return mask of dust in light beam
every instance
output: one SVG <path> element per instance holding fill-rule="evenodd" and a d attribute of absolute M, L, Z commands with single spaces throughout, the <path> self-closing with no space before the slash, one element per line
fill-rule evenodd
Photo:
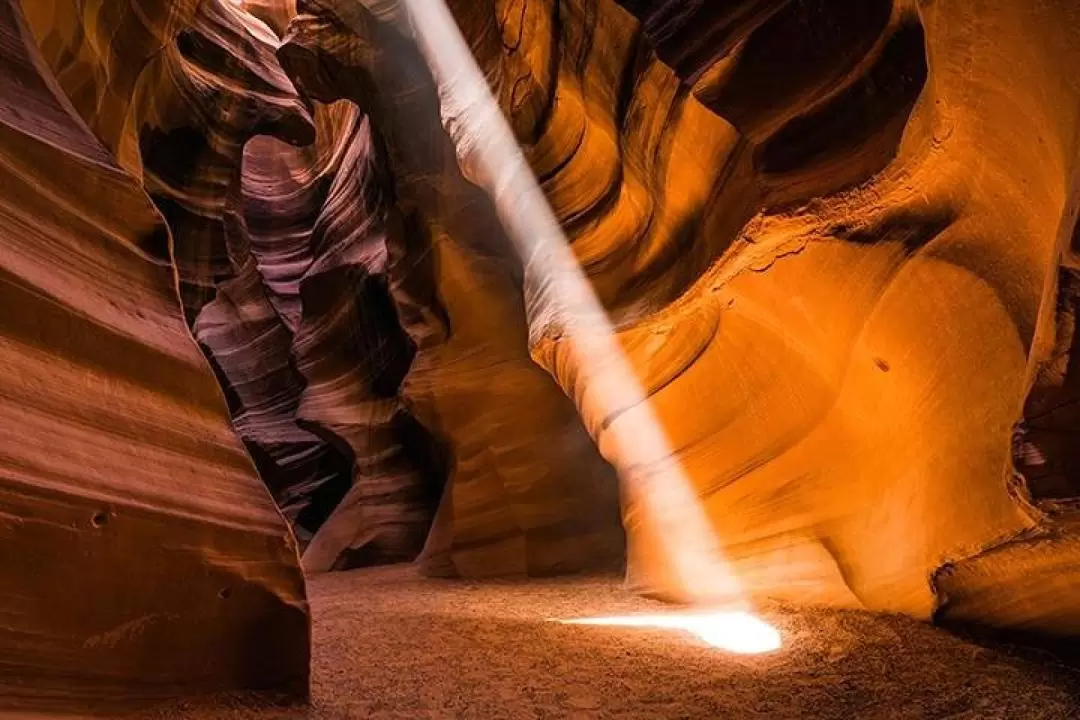
<path fill-rule="evenodd" d="M 466 41 L 444 0 L 397 0 L 406 11 L 408 29 L 415 38 L 438 89 L 443 121 L 454 143 L 463 172 L 490 194 L 505 230 L 533 283 L 541 289 L 544 302 L 529 311 L 556 318 L 572 360 L 590 385 L 590 405 L 608 424 L 605 430 L 616 458 L 626 500 L 656 531 L 655 543 L 689 598 L 728 608 L 728 612 L 582 620 L 572 622 L 685 629 L 716 646 L 738 652 L 762 652 L 779 647 L 780 639 L 775 629 L 746 612 L 744 592 L 719 551 L 719 544 L 693 484 L 681 466 L 639 380 L 624 353 L 609 318 L 595 294 Z M 383 6 L 385 0 L 364 0 L 366 7 Z"/>

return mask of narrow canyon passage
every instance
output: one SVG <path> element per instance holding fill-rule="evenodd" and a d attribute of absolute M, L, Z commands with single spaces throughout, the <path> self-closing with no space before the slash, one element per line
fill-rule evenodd
<path fill-rule="evenodd" d="M 1080 713 L 1080 78 L 1080 3 L 1052 0 L 0 0 L 0 718 L 667 718 L 1076 719 Z"/>

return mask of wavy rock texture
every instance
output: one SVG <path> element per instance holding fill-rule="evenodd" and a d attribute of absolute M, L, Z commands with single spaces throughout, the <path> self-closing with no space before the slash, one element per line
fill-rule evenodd
<path fill-rule="evenodd" d="M 88 604 L 116 612 L 107 625 L 27 640 L 8 631 L 23 676 L 66 678 L 74 664 L 73 695 L 124 686 L 134 655 L 125 651 L 82 662 L 96 646 L 181 648 L 132 699 L 176 689 L 294 679 L 306 630 L 301 582 L 285 526 L 257 485 L 183 325 L 192 329 L 225 393 L 236 431 L 302 543 L 310 571 L 416 558 L 429 573 L 472 576 L 581 570 L 619 561 L 624 551 L 616 476 L 633 470 L 613 436 L 627 419 L 607 416 L 566 338 L 576 312 L 552 294 L 558 284 L 515 256 L 495 209 L 510 202 L 478 168 L 465 98 L 439 90 L 398 0 L 224 0 L 24 1 L 25 27 L 5 0 L 0 155 L 5 164 L 3 274 L 14 312 L 3 316 L 5 410 L 18 438 L 1 446 L 11 519 L 0 523 L 24 546 L 27 518 L 64 512 L 63 523 L 32 521 L 43 547 L 63 547 L 92 532 L 103 577 L 124 552 L 161 548 L 145 587 L 126 574 Z M 1080 633 L 1080 467 L 1077 463 L 1077 250 L 1080 12 L 1072 2 L 861 0 L 450 0 L 449 5 L 602 305 L 745 592 L 1061 635 Z M 674 580 L 655 530 L 626 502 L 628 578 L 642 591 L 679 598 L 695 590 Z M 2 582 L 44 577 L 29 596 L 58 598 L 48 612 L 14 609 L 42 622 L 66 611 L 50 584 L 83 570 L 34 575 L 28 550 Z M 254 675 L 238 627 L 276 646 L 256 654 L 272 668 Z M 227 598 L 203 597 L 245 559 L 252 570 Z M 182 628 L 203 612 L 233 654 Z M 182 670 L 201 653 L 214 656 L 196 678 Z M 19 684 L 18 703 L 49 697 Z M 64 643 L 85 635 L 91 644 L 72 654 Z M 107 600 L 122 586 L 132 599 L 121 607 Z"/>
<path fill-rule="evenodd" d="M 1069 32 L 1078 28 L 1076 13 L 1063 1 L 1026 9 L 992 1 L 964 9 L 896 3 L 615 3 L 578 1 L 449 3 L 595 289 L 622 330 L 620 337 L 746 591 L 1058 632 L 1075 628 L 1078 617 L 1066 600 L 1078 577 L 1058 570 L 1075 562 L 1066 501 L 1049 507 L 1012 465 L 1011 439 L 1038 370 L 1054 357 L 1067 302 L 1054 303 L 1060 258 L 1074 224 L 1077 85 L 1067 78 Z M 380 57 L 409 57 L 408 25 L 392 2 L 365 9 L 328 0 L 303 4 L 282 52 L 302 88 L 377 106 L 396 96 Z M 623 467 L 609 437 L 619 420 L 599 416 L 564 338 L 565 309 L 549 306 L 543 281 L 526 270 L 524 292 L 534 306 L 531 352 L 573 398 L 593 438 L 615 467 Z M 387 137 L 404 215 L 410 212 L 406 150 L 395 151 L 394 127 L 411 121 L 412 157 L 419 156 L 421 120 L 439 115 L 455 147 L 429 149 L 431 158 L 456 152 L 467 169 L 475 144 L 451 104 L 401 106 L 372 112 Z M 630 577 L 644 590 L 678 596 L 648 527 L 631 525 Z M 414 205 L 475 208 L 468 191 L 442 179 Z M 477 253 L 505 253 L 505 237 L 492 242 L 478 247 Z M 1066 499 L 1080 495 L 1071 479 L 1058 493 Z"/>
<path fill-rule="evenodd" d="M 245 168 L 245 202 L 253 228 L 257 217 L 266 234 L 258 233 L 253 248 L 266 274 L 275 273 L 270 283 L 293 333 L 292 355 L 304 384 L 295 413 L 300 422 L 330 439 L 355 459 L 354 481 L 304 554 L 305 567 L 311 571 L 414 559 L 424 545 L 445 476 L 438 444 L 414 418 L 398 393 L 414 355 L 413 343 L 401 327 L 388 287 L 388 251 L 382 209 L 385 183 L 367 122 L 352 104 L 317 108 L 321 142 L 307 151 L 291 153 L 279 143 L 261 139 L 249 145 Z"/>
<path fill-rule="evenodd" d="M 392 3 L 377 8 L 387 14 L 373 17 L 360 3 L 301 2 L 279 55 L 300 90 L 319 102 L 352 101 L 369 116 L 374 145 L 383 148 L 387 185 L 379 207 L 387 243 L 389 285 L 403 325 L 417 350 L 401 392 L 418 421 L 438 438 L 449 451 L 448 483 L 421 561 L 431 573 L 477 576 L 520 572 L 540 574 L 612 564 L 622 552 L 614 476 L 588 439 L 568 400 L 529 357 L 519 269 L 487 196 L 463 177 L 450 142 L 439 121 L 437 92 L 415 46 L 405 41 L 392 24 L 402 16 Z"/>
<path fill-rule="evenodd" d="M 17 3 L 0 4 L 0 307 L 0 541 L 0 714 L 91 712 L 108 715 L 166 697 L 217 690 L 273 686 L 306 695 L 309 627 L 303 580 L 291 535 L 229 426 L 223 399 L 183 320 L 171 261 L 168 230 L 139 184 L 93 132 L 111 126 L 112 117 L 79 116 L 92 95 L 66 91 L 55 82 Z M 70 59 L 61 75 L 71 78 L 101 77 L 67 30 L 110 36 L 138 21 L 134 6 L 117 2 L 85 25 L 72 4 L 32 3 L 41 44 Z M 152 55 L 136 33 L 125 33 L 139 57 Z M 117 72 L 109 77 L 128 89 L 137 85 Z"/>
<path fill-rule="evenodd" d="M 204 2 L 188 27 L 148 65 L 133 107 L 145 185 L 175 235 L 176 261 L 185 311 L 199 341 L 227 391 L 236 429 L 255 459 L 260 473 L 302 539 L 314 532 L 349 488 L 351 460 L 323 439 L 298 425 L 295 416 L 304 383 L 290 357 L 293 332 L 284 302 L 276 302 L 278 285 L 265 279 L 248 227 L 243 182 L 243 165 L 246 143 L 263 132 L 297 145 L 314 141 L 314 121 L 275 61 L 276 39 L 265 25 L 225 4 Z"/>
<path fill-rule="evenodd" d="M 279 41 L 259 17 L 278 29 L 293 10 L 288 4 L 253 4 L 249 13 L 215 0 L 159 18 L 148 11 L 142 47 L 158 41 L 160 50 L 131 56 L 147 58 L 137 82 L 112 76 L 118 50 L 103 43 L 85 71 L 68 73 L 71 50 L 47 36 L 42 40 L 69 95 L 98 99 L 83 109 L 126 167 L 141 179 L 175 237 L 175 258 L 186 316 L 226 391 L 237 430 L 305 548 L 304 566 L 313 571 L 414 558 L 427 545 L 424 561 L 433 572 L 474 574 L 543 573 L 612 564 L 622 555 L 614 475 L 593 448 L 565 397 L 528 358 L 516 270 L 478 246 L 504 244 L 489 205 L 474 220 L 444 215 L 424 177 L 443 175 L 481 206 L 483 193 L 464 184 L 436 116 L 424 131 L 437 141 L 415 153 L 400 130 L 385 150 L 387 120 L 373 132 L 364 98 L 347 86 L 311 99 L 349 101 L 329 109 L 299 96 L 273 57 Z M 464 300 L 481 274 L 490 299 L 485 317 Z M 383 88 L 385 105 L 418 82 L 408 71 Z M 450 226 L 461 257 L 437 251 Z M 535 418 L 508 433 L 519 420 L 515 405 L 535 408 Z M 558 459 L 534 454 L 533 444 L 551 443 Z M 421 101 L 434 108 L 434 88 L 427 86 Z M 107 125 L 103 117 L 125 113 L 124 123 Z M 428 533 L 440 502 L 443 508 L 435 533 Z M 500 322 L 520 330 L 505 336 Z"/>
<path fill-rule="evenodd" d="M 305 154 L 291 145 L 310 145 L 315 139 L 315 120 L 276 62 L 277 39 L 265 24 L 231 4 L 214 1 L 200 4 L 181 31 L 148 61 L 132 91 L 126 127 L 136 140 L 120 139 L 118 153 L 133 166 L 174 234 L 176 262 L 185 312 L 230 401 L 235 426 L 279 504 L 304 543 L 316 533 L 353 486 L 355 444 L 337 434 L 338 428 L 310 409 L 316 390 L 308 381 L 337 383 L 339 392 L 352 379 L 341 363 L 361 362 L 369 348 L 350 346 L 349 318 L 325 303 L 315 309 L 331 316 L 301 322 L 299 277 L 315 262 L 310 244 L 315 221 L 337 168 L 315 168 L 321 186 L 307 188 L 293 176 L 316 151 Z M 376 514 L 391 515 L 385 522 L 362 524 L 356 516 L 347 536 L 331 527 L 327 539 L 316 544 L 312 567 L 350 562 L 339 555 L 358 543 L 374 561 L 409 559 L 421 549 L 429 518 L 409 507 L 414 518 L 401 518 L 375 488 Z M 341 332 L 322 348 L 337 356 L 336 376 L 308 378 L 301 372 L 311 364 L 303 348 L 312 344 L 310 323 L 337 323 Z M 387 451 L 388 438 L 371 439 L 370 421 L 359 431 L 367 444 L 358 451 L 366 473 L 356 485 L 384 482 L 381 493 L 414 493 L 419 480 L 404 489 L 385 487 L 386 478 L 367 461 Z M 328 293 L 351 307 L 358 303 L 346 281 Z M 265 162 L 267 156 L 288 158 L 292 152 L 295 167 Z M 404 539 L 382 537 L 404 523 L 409 528 Z M 339 414 L 355 409 L 351 398 L 343 397 Z M 138 152 L 123 150 L 134 143 Z"/>
<path fill-rule="evenodd" d="M 1078 12 L 1066 1 L 1038 5 L 781 2 L 693 3 L 625 2 L 640 26 L 609 2 L 450 3 L 600 296 L 623 325 L 621 339 L 740 579 L 748 591 L 1052 632 L 1077 631 L 1080 615 L 1068 599 L 1077 589 L 1076 544 L 1064 518 L 1080 487 L 1058 458 L 1048 478 L 1013 476 L 1010 439 L 1036 375 L 1069 347 L 1070 295 L 1057 304 L 1058 266 L 1076 218 L 1076 134 L 1080 87 L 1065 69 L 1076 57 L 1067 38 L 1080 27 Z M 610 451 L 613 423 L 595 413 L 559 328 L 568 320 L 555 313 L 538 314 L 533 353 L 574 399 L 598 445 Z M 630 575 L 646 589 L 677 596 L 646 527 L 631 527 Z M 1038 381 L 1027 407 L 1061 403 L 1055 419 L 1066 423 L 1069 387 L 1059 368 Z M 649 187 L 701 192 L 696 202 L 674 207 L 660 189 L 644 192 L 654 202 L 621 205 L 637 174 Z M 696 252 L 660 255 L 673 224 Z M 658 144 L 643 130 L 654 113 L 664 113 Z M 729 122 L 734 132 L 710 131 L 707 110 Z M 1044 503 L 1047 484 L 1060 496 L 1052 511 Z M 1048 429 L 1030 441 L 1052 450 Z"/>

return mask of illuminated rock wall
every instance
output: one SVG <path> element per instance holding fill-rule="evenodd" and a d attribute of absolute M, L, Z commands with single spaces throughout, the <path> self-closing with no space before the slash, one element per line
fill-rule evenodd
<path fill-rule="evenodd" d="M 741 581 L 754 592 L 1052 632 L 1080 631 L 1080 615 L 1071 604 L 1080 576 L 1072 571 L 1080 546 L 1070 527 L 1080 484 L 1072 469 L 1077 451 L 1069 357 L 1075 322 L 1069 239 L 1076 219 L 1079 85 L 1070 72 L 1080 14 L 1067 2 L 949 4 L 772 2 L 721 3 L 625 2 L 640 27 L 607 3 L 460 3 L 451 3 L 591 279 L 623 330 L 622 341 Z M 568 355 L 556 314 L 547 327 L 533 328 L 535 357 L 569 390 L 600 448 L 618 423 L 594 416 Z M 675 594 L 642 531 L 632 526 L 631 576 L 646 589 Z M 665 113 L 659 142 L 647 143 L 650 113 Z M 663 254 L 672 225 L 690 252 Z M 1010 447 L 1019 424 L 1027 460 L 1014 465 Z M 640 177 L 651 203 L 626 201 Z"/>
<path fill-rule="evenodd" d="M 613 437 L 622 422 L 598 405 L 566 339 L 575 310 L 552 302 L 549 280 L 516 255 L 495 209 L 506 200 L 472 164 L 479 138 L 457 116 L 464 98 L 441 94 L 396 0 L 192 1 L 2 0 L 0 98 L 0 261 L 3 439 L 0 443 L 0 539 L 5 543 L 0 644 L 15 707 L 70 708 L 89 695 L 130 699 L 224 687 L 304 684 L 307 620 L 295 544 L 310 572 L 413 559 L 436 575 L 546 574 L 609 567 L 625 558 L 634 588 L 681 598 L 658 540 L 619 495 L 616 476 L 631 470 Z M 1070 2 L 859 0 L 652 1 L 648 0 L 451 0 L 448 4 L 643 386 L 733 571 L 747 593 L 1064 635 L 1080 632 L 1080 522 L 1077 346 L 1077 249 L 1080 11 Z"/>
<path fill-rule="evenodd" d="M 1060 570 L 1077 557 L 1069 520 L 1080 485 L 1073 475 L 1068 409 L 1070 400 L 1069 352 L 1073 325 L 1067 252 L 1075 215 L 1075 134 L 1080 89 L 1069 73 L 1077 12 L 1063 1 L 1030 8 L 992 1 L 965 8 L 885 2 L 612 3 L 580 2 L 449 2 L 563 228 L 611 318 L 735 572 L 750 593 L 1053 631 L 1075 630 L 1080 618 L 1068 601 L 1080 577 Z M 381 56 L 406 57 L 409 29 L 392 2 L 370 6 L 310 0 L 290 27 L 293 45 L 320 47 L 333 60 L 299 83 L 338 82 L 354 67 L 355 96 L 386 103 Z M 616 468 L 626 470 L 609 437 L 618 424 L 591 405 L 566 342 L 564 309 L 539 309 L 529 330 L 532 355 L 572 397 L 593 439 Z M 630 578 L 643 590 L 678 596 L 646 527 L 631 526 Z M 464 167 L 479 142 L 445 101 L 442 107 L 401 111 L 401 124 L 440 112 Z M 427 206 L 464 201 L 443 181 Z M 543 289 L 525 272 L 527 302 L 544 304 Z"/>

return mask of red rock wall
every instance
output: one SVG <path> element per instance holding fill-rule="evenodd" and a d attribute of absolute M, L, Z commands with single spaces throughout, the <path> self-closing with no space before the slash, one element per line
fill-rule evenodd
<path fill-rule="evenodd" d="M 1078 557 L 1072 521 L 1080 483 L 1064 469 L 1072 430 L 1060 409 L 1055 429 L 1036 407 L 1070 402 L 1067 361 L 1073 324 L 1063 253 L 1076 218 L 1079 86 L 1070 72 L 1079 17 L 1071 3 L 831 3 L 801 2 L 691 3 L 626 1 L 641 26 L 610 3 L 450 3 L 595 287 L 623 328 L 621 339 L 744 587 L 754 592 L 1048 631 L 1076 632 L 1080 617 L 1072 603 L 1080 576 L 1062 570 Z M 532 351 L 571 394 L 601 449 L 618 427 L 595 414 L 565 341 L 543 339 Z M 1028 409 L 1045 429 L 1027 442 L 1055 454 L 1047 435 L 1057 433 L 1053 504 L 1030 467 L 1014 467 L 1009 447 L 1033 382 Z M 631 571 L 645 588 L 670 591 L 646 528 L 631 526 Z M 652 165 L 651 218 L 620 207 L 644 147 Z M 664 87 L 672 98 L 662 143 L 651 149 L 638 129 Z M 680 218 L 688 251 L 661 261 L 665 238 L 654 218 Z M 560 338 L 562 319 L 555 312 L 533 335 Z M 708 129 L 703 107 L 729 123 L 734 132 Z M 695 189 L 707 193 L 697 206 L 674 204 Z M 604 263 L 594 263 L 597 242 L 610 243 Z M 594 232 L 606 223 L 627 233 Z M 702 137 L 720 143 L 712 154 Z"/>
<path fill-rule="evenodd" d="M 1075 74 L 1080 13 L 1071 2 L 860 0 L 482 0 L 450 0 L 450 7 L 637 375 L 730 565 L 747 593 L 1063 635 L 1080 632 L 1078 502 L 1075 344 L 1080 83 Z M 553 284 L 515 254 L 495 207 L 509 200 L 476 167 L 463 97 L 440 92 L 399 2 L 250 1 L 249 14 L 219 1 L 23 2 L 27 30 L 8 30 L 3 54 L 19 81 L 3 94 L 5 276 L 19 313 L 3 317 L 16 441 L 0 444 L 19 492 L 64 486 L 102 543 L 121 529 L 115 490 L 149 514 L 135 538 L 159 533 L 177 568 L 232 567 L 229 552 L 259 555 L 248 622 L 281 621 L 283 654 L 259 654 L 295 671 L 294 641 L 303 636 L 302 588 L 285 530 L 226 427 L 220 399 L 183 326 L 192 327 L 226 396 L 236 431 L 305 547 L 304 564 L 314 571 L 415 558 L 428 573 L 471 576 L 572 571 L 611 565 L 624 554 L 616 471 L 628 478 L 631 464 L 563 331 L 577 318 L 550 294 Z M 679 597 L 658 537 L 624 507 L 630 579 L 642 590 Z M 86 633 L 143 643 L 141 614 Z M 190 684 L 244 683 L 246 655 Z M 179 528 L 182 507 L 199 539 L 174 547 L 163 540 Z M 27 551 L 3 582 L 25 583 L 39 557 Z M 177 495 L 172 478 L 197 475 L 200 493 Z M 3 527 L 22 527 L 44 499 L 31 500 Z M 44 453 L 40 438 L 61 436 L 63 452 Z M 216 616 L 227 640 L 240 616 Z M 89 503 L 86 476 L 102 486 Z"/>
<path fill-rule="evenodd" d="M 77 5 L 68 14 L 37 7 L 31 17 L 48 60 L 79 110 L 128 170 L 140 179 L 172 231 L 185 315 L 225 390 L 236 428 L 305 548 L 304 566 L 312 571 L 421 558 L 437 574 L 546 573 L 617 564 L 622 550 L 614 475 L 592 446 L 569 402 L 528 356 L 519 274 L 484 193 L 464 182 L 436 114 L 427 113 L 426 144 L 393 124 L 411 109 L 394 107 L 393 100 L 423 80 L 421 59 L 389 79 L 377 101 L 346 82 L 328 90 L 293 87 L 273 56 L 279 40 L 255 15 L 279 30 L 292 5 L 255 4 L 249 14 L 217 0 L 184 6 L 147 5 L 119 42 L 94 41 L 98 25 L 131 21 Z M 480 211 L 463 218 L 458 203 L 440 204 L 428 178 L 441 178 L 449 192 Z M 435 92 L 428 79 L 419 102 L 435 109 Z M 320 41 L 335 42 L 332 29 L 320 28 Z M 536 411 L 524 423 L 515 407 Z M 551 448 L 551 457 L 534 453 L 539 445 Z"/>
<path fill-rule="evenodd" d="M 1048 434 L 1071 431 L 1067 422 L 1022 436 L 1051 455 L 1053 481 L 1013 461 L 1013 431 L 1032 415 L 1048 403 L 1068 403 L 1069 286 L 1059 268 L 1075 221 L 1078 87 L 1069 71 L 1077 13 L 1064 1 L 1029 7 L 987 0 L 969 8 L 902 2 L 708 2 L 449 2 L 449 4 L 594 288 L 620 330 L 620 339 L 743 587 L 751 593 L 1046 630 L 1073 631 L 1080 619 L 1067 601 L 1080 578 L 1059 571 L 1077 556 L 1069 519 L 1080 489 Z M 370 6 L 314 0 L 302 4 L 283 52 L 309 48 L 286 65 L 310 93 L 328 86 L 378 107 L 394 96 L 379 59 L 408 57 L 410 26 L 393 2 Z M 610 436 L 619 429 L 590 398 L 563 330 L 575 318 L 546 298 L 545 281 L 524 270 L 522 291 L 531 307 L 530 353 L 570 395 L 593 439 L 617 469 L 628 470 Z M 422 118 L 439 117 L 454 147 L 426 152 L 458 155 L 474 181 L 469 150 L 485 142 L 461 122 L 462 99 L 448 94 L 440 104 L 381 110 L 376 125 L 412 124 L 413 153 L 422 145 Z M 642 589 L 673 595 L 656 539 L 629 517 L 631 575 Z M 416 205 L 476 208 L 452 182 L 439 180 Z M 321 51 L 319 72 L 296 68 Z M 498 255 L 506 238 L 475 251 Z M 453 281 L 436 275 L 437 289 Z"/>
<path fill-rule="evenodd" d="M 269 687 L 307 694 L 308 622 L 303 580 L 291 535 L 229 425 L 223 398 L 185 325 L 178 298 L 168 230 L 138 182 L 97 137 L 53 77 L 34 40 L 55 49 L 58 35 L 34 36 L 17 3 L 0 2 L 0 311 L 0 698 L 0 713 L 115 712 L 161 698 L 216 690 Z M 32 3 L 38 20 L 51 11 L 56 33 L 64 33 L 62 3 Z"/>
<path fill-rule="evenodd" d="M 416 48 L 358 4 L 330 6 L 302 1 L 279 55 L 300 91 L 320 102 L 351 101 L 368 114 L 378 144 L 386 148 L 383 172 L 388 184 L 383 197 L 389 282 L 401 321 L 417 350 L 400 392 L 418 421 L 446 447 L 449 458 L 447 485 L 421 563 L 431 573 L 481 576 L 514 573 L 543 574 L 609 565 L 619 560 L 621 542 L 614 477 L 588 439 L 568 400 L 528 356 L 520 270 L 488 198 L 460 174 L 452 145 L 438 120 L 438 97 Z M 362 22 L 364 36 L 346 30 Z"/>

